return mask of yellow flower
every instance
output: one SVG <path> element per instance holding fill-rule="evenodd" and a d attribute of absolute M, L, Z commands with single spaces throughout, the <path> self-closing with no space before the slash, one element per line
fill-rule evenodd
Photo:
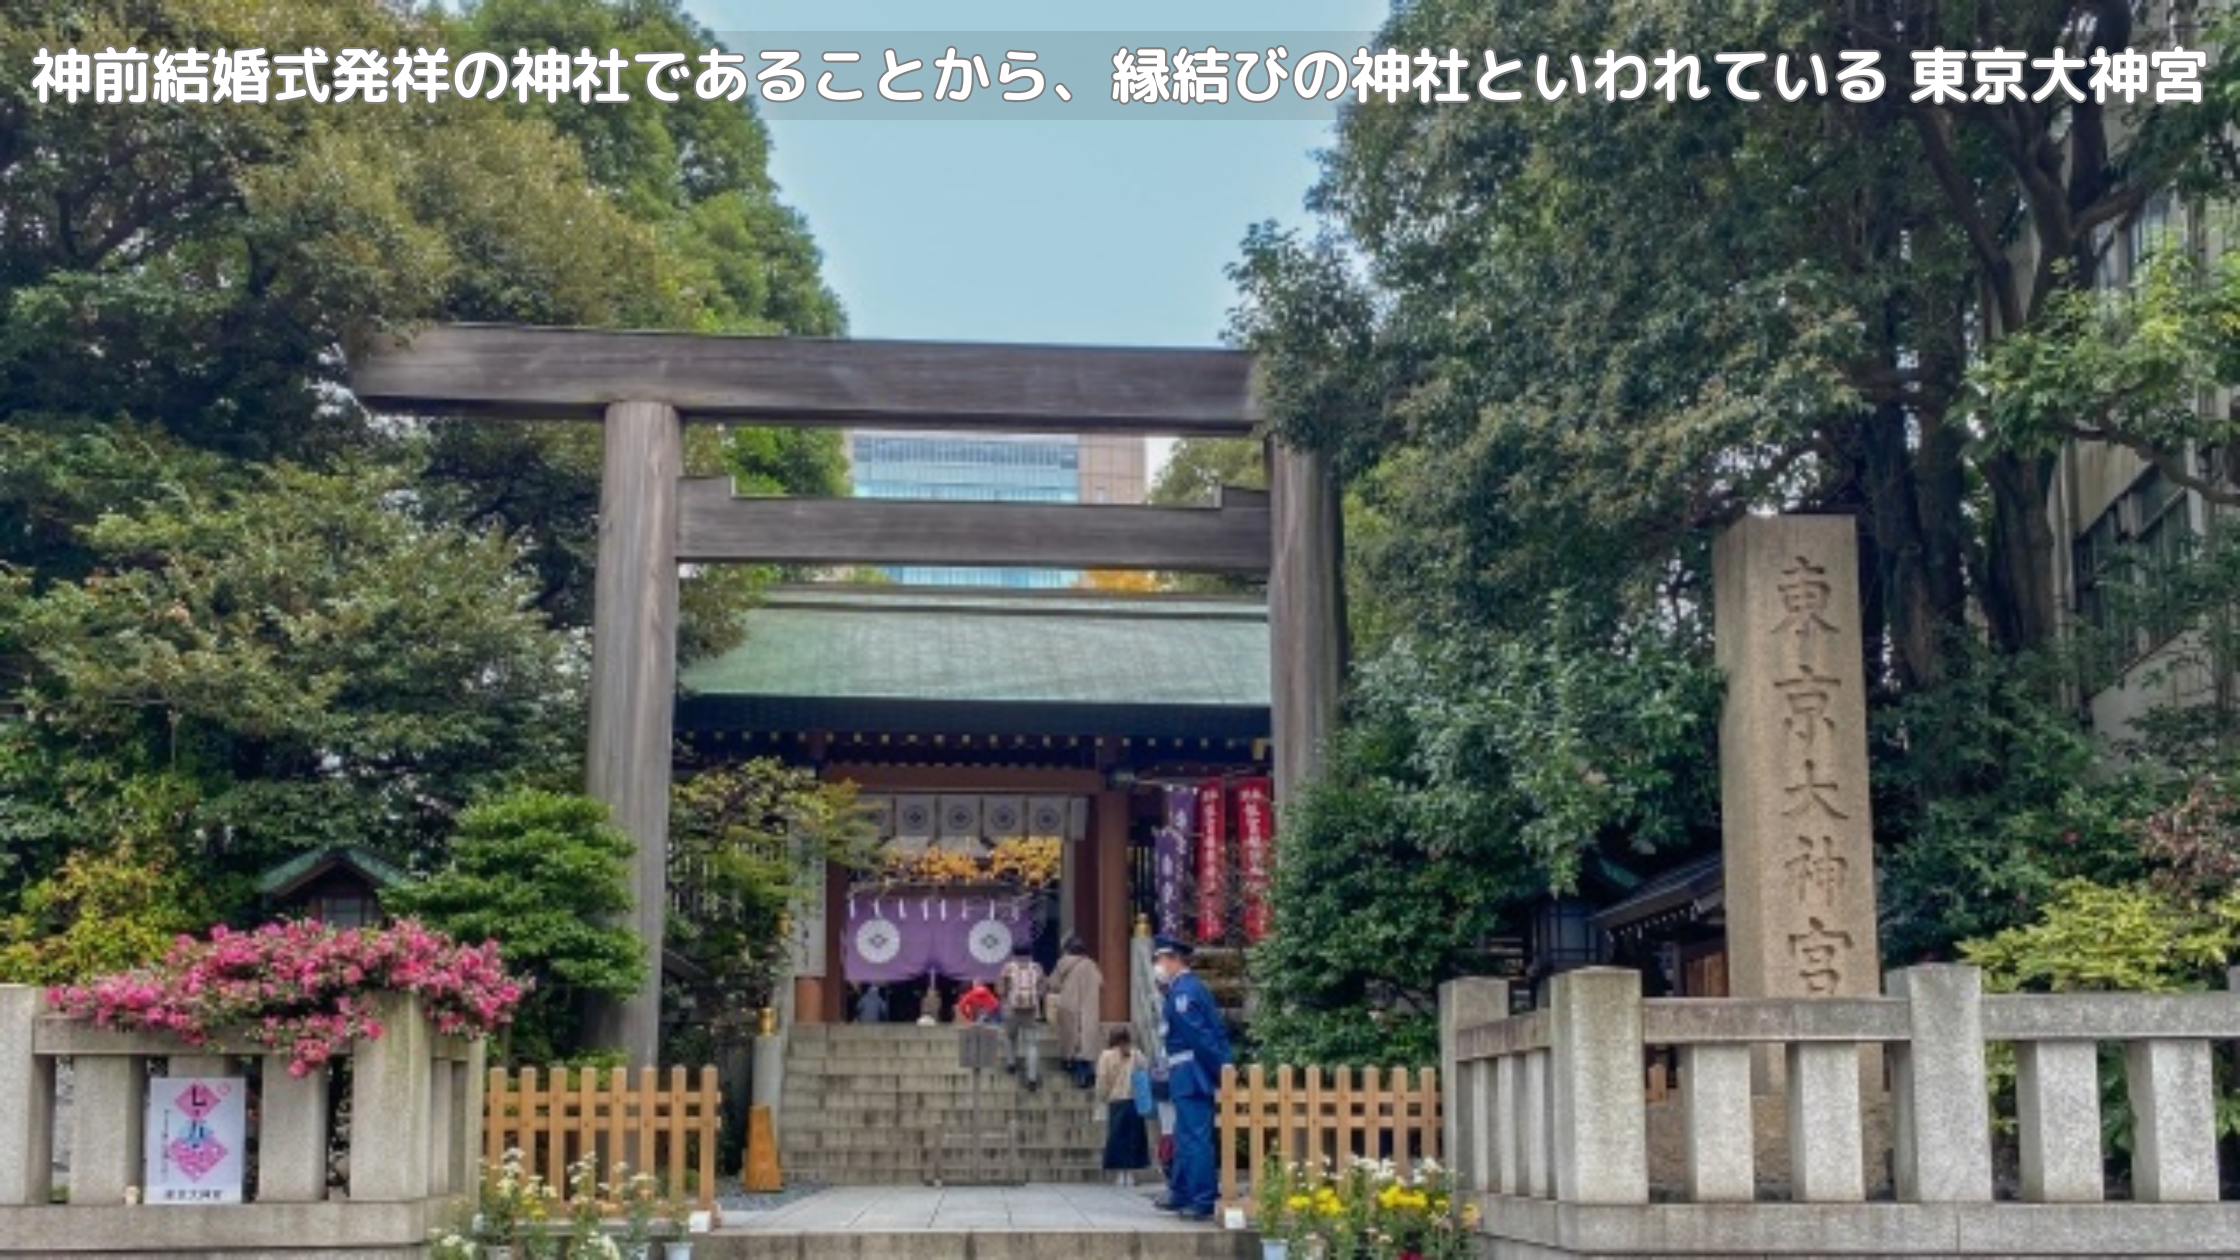
<path fill-rule="evenodd" d="M 1286 1208 L 1296 1211 L 1304 1210 L 1312 1206 L 1312 1199 L 1306 1194 L 1295 1194 L 1286 1199 Z"/>

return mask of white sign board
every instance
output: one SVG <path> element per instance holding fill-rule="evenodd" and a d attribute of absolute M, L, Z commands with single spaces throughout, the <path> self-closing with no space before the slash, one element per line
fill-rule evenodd
<path fill-rule="evenodd" d="M 145 1204 L 237 1204 L 243 1202 L 244 1154 L 246 1143 L 246 1080 L 239 1078 L 168 1077 L 151 1080 L 145 1130 Z"/>

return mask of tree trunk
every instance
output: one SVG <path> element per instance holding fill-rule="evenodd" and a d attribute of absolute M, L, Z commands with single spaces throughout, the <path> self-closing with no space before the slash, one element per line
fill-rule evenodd
<path fill-rule="evenodd" d="M 1906 417 L 1903 406 L 1893 400 L 1879 404 L 1861 432 L 1861 446 L 1864 480 L 1868 488 L 1868 522 L 1879 567 L 1880 614 L 1885 626 L 1898 687 L 1909 691 L 1932 683 L 1942 676 L 1940 653 L 1942 639 L 1927 578 L 1926 548 L 1916 496 L 1912 454 L 1907 448 Z"/>
<path fill-rule="evenodd" d="M 1983 461 L 1982 468 L 1992 491 L 1993 511 L 1983 605 L 1995 645 L 2004 653 L 2015 654 L 2051 643 L 2058 629 L 2059 611 L 2054 585 L 2054 534 L 2048 512 L 2048 491 L 2054 462 L 2051 457 L 2000 454 Z"/>

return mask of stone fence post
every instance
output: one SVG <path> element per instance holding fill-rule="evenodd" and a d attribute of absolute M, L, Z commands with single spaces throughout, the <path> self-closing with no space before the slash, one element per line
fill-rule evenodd
<path fill-rule="evenodd" d="M 431 1186 L 431 1155 L 436 1148 L 430 1131 L 435 1111 L 431 1031 L 419 997 L 407 994 L 380 994 L 372 1007 L 385 1032 L 379 1039 L 359 1042 L 354 1050 L 349 1198 L 359 1202 L 407 1202 L 427 1197 Z"/>
<path fill-rule="evenodd" d="M 1490 1191 L 1490 1130 L 1495 1121 L 1491 1084 L 1492 1063 L 1480 1060 L 1464 1066 L 1457 1058 L 1461 1030 L 1509 1017 L 1509 985 L 1503 980 L 1472 977 L 1447 981 L 1439 987 L 1440 1082 L 1442 1094 L 1442 1147 L 1459 1189 Z"/>
<path fill-rule="evenodd" d="M 1991 1140 L 1980 970 L 1965 965 L 1923 965 L 1892 972 L 1885 978 L 1888 995 L 1906 1001 L 1911 1035 L 1893 1049 L 1892 1068 L 1896 1194 L 1901 1201 L 1923 1203 L 1989 1203 L 1992 1198 Z"/>
<path fill-rule="evenodd" d="M 33 1054 L 35 1021 L 47 1008 L 42 990 L 31 986 L 0 985 L 0 1206 L 44 1206 L 51 1194 L 53 1118 L 55 1079 L 54 1059 Z"/>
<path fill-rule="evenodd" d="M 1648 1203 L 1640 973 L 1629 969 L 1594 967 L 1560 973 L 1551 984 L 1550 1085 L 1553 1098 L 1555 1198 L 1564 1203 L 1616 1205 Z"/>

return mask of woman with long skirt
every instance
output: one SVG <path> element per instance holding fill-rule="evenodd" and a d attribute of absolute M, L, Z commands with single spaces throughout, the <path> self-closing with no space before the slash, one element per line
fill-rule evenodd
<path fill-rule="evenodd" d="M 1133 1048 L 1131 1035 L 1125 1027 L 1111 1031 L 1107 1046 L 1096 1062 L 1095 1083 L 1096 1098 L 1104 1100 L 1107 1110 L 1106 1134 L 1102 1169 L 1113 1176 L 1115 1186 L 1133 1187 L 1136 1173 L 1147 1168 L 1151 1162 L 1145 1121 L 1136 1108 L 1133 1084 L 1135 1070 L 1148 1067 L 1144 1056 Z"/>

